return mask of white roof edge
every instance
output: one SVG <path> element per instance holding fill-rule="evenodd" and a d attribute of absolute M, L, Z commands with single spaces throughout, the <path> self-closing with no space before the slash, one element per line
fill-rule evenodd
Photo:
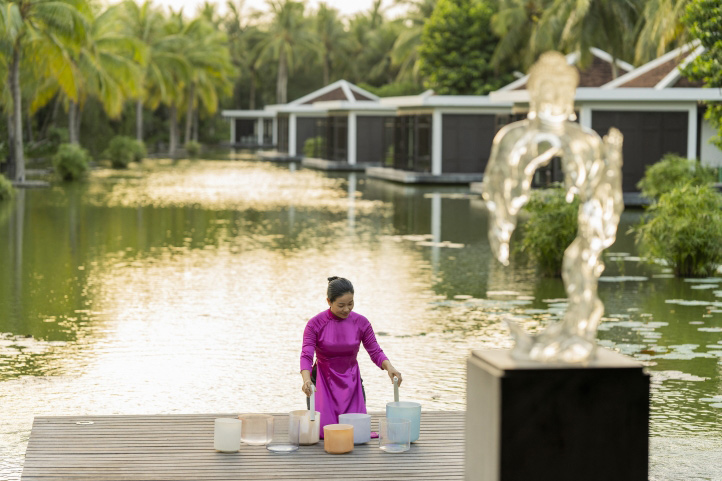
<path fill-rule="evenodd" d="M 655 85 L 654 89 L 665 89 L 674 86 L 681 76 L 681 70 L 702 53 L 705 51 L 705 47 L 700 45 L 690 54 L 686 56 L 680 64 L 666 75 L 660 82 Z"/>
<path fill-rule="evenodd" d="M 498 91 L 507 91 L 514 90 L 523 85 L 528 81 L 529 75 L 527 74 L 497 90 Z M 573 65 L 577 62 L 579 57 L 578 52 L 575 52 L 565 55 L 566 60 L 568 65 Z"/>
<path fill-rule="evenodd" d="M 301 105 L 314 98 L 332 91 L 338 88 L 341 88 L 349 101 L 356 101 L 356 100 L 352 93 L 353 89 L 357 92 L 374 100 L 378 100 L 378 97 L 343 79 L 341 79 L 334 82 L 301 97 L 284 105 Z"/>
<path fill-rule="evenodd" d="M 395 110 L 394 106 L 387 104 L 383 104 L 377 101 L 346 101 L 332 100 L 330 101 L 323 101 L 314 103 L 315 107 L 326 110 L 350 110 L 367 111 L 371 110 L 388 111 Z"/>
<path fill-rule="evenodd" d="M 634 66 L 620 59 L 615 60 L 611 54 L 596 47 L 590 47 L 590 52 L 594 55 L 603 60 L 609 63 L 615 62 L 618 67 L 621 67 L 628 71 L 634 70 Z"/>
<path fill-rule="evenodd" d="M 635 69 L 601 86 L 600 88 L 605 89 L 617 88 L 619 86 L 644 74 L 677 56 L 687 51 L 694 46 L 696 42 L 689 43 L 691 44 L 686 44 L 663 55 L 651 61 L 646 63 Z"/>
<path fill-rule="evenodd" d="M 651 88 L 620 88 L 603 90 L 596 87 L 585 87 L 576 89 L 575 102 L 608 102 L 613 101 L 633 103 L 664 102 L 683 102 L 714 101 L 722 101 L 722 90 L 714 88 L 670 88 L 662 90 Z M 525 90 L 504 92 L 495 92 L 490 96 L 497 102 L 503 101 L 521 103 L 529 102 L 529 92 Z"/>
<path fill-rule="evenodd" d="M 251 118 L 255 117 L 260 118 L 268 118 L 276 116 L 274 112 L 267 110 L 254 110 L 232 109 L 221 110 L 222 117 L 247 118 Z"/>
<path fill-rule="evenodd" d="M 355 91 L 368 98 L 377 102 L 380 98 L 374 94 L 354 84 L 344 80 L 345 84 L 350 90 Z M 361 100 L 355 99 L 352 95 L 351 100 L 354 101 L 365 102 L 365 100 Z"/>

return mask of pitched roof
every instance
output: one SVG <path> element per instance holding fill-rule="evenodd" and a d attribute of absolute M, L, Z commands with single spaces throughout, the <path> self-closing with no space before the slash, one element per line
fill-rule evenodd
<path fill-rule="evenodd" d="M 310 105 L 317 102 L 336 100 L 352 102 L 363 101 L 378 101 L 379 98 L 373 94 L 343 79 L 332 83 L 322 88 L 308 94 L 300 98 L 288 103 L 288 105 Z"/>
<path fill-rule="evenodd" d="M 704 51 L 704 47 L 699 46 L 699 42 L 693 42 L 669 52 L 606 84 L 601 87 L 605 89 L 618 88 L 652 88 L 656 89 L 673 88 L 686 88 L 703 87 L 703 82 L 691 82 L 681 75 L 681 69 Z"/>
<path fill-rule="evenodd" d="M 599 87 L 609 82 L 614 78 L 613 75 L 612 63 L 616 63 L 618 75 L 632 71 L 634 67 L 626 62 L 618 59 L 615 62 L 611 55 L 597 48 L 591 47 L 590 51 L 592 54 L 592 62 L 588 67 L 582 70 L 577 67 L 579 74 L 579 87 Z M 499 89 L 500 91 L 515 90 L 525 90 L 529 75 L 525 76 Z M 580 58 L 579 52 L 566 55 L 567 64 L 576 66 Z"/>

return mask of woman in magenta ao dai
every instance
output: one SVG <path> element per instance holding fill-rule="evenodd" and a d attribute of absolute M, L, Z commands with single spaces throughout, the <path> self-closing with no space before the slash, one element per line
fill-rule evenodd
<path fill-rule="evenodd" d="M 375 364 L 387 372 L 392 381 L 395 376 L 401 385 L 402 378 L 401 373 L 394 368 L 377 342 L 370 322 L 363 316 L 352 311 L 354 304 L 353 299 L 354 291 L 351 282 L 344 278 L 330 277 L 327 291 L 327 299 L 329 309 L 318 314 L 309 320 L 304 331 L 300 365 L 303 382 L 302 390 L 307 396 L 311 396 L 312 372 L 315 367 L 316 409 L 321 414 L 321 429 L 320 436 L 323 437 L 323 426 L 338 423 L 338 415 L 346 413 L 366 413 L 366 409 L 357 356 L 361 343 Z M 315 366 L 313 362 L 314 352 L 316 359 Z"/>

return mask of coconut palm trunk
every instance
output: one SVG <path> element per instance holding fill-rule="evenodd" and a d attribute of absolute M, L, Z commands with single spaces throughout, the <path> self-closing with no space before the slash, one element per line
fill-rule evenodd
<path fill-rule="evenodd" d="M 78 105 L 71 100 L 69 103 L 68 116 L 69 140 L 70 144 L 79 144 L 79 138 L 77 128 Z"/>
<path fill-rule="evenodd" d="M 282 47 L 279 56 L 279 60 L 276 92 L 277 104 L 283 104 L 287 103 L 288 67 L 287 60 L 283 46 Z"/>
<path fill-rule="evenodd" d="M 175 156 L 178 144 L 178 130 L 177 111 L 177 107 L 174 102 L 169 109 L 169 121 L 170 125 L 169 140 L 169 156 Z"/>
<path fill-rule="evenodd" d="M 12 123 L 12 155 L 10 167 L 10 178 L 16 181 L 21 182 L 25 180 L 25 163 L 23 145 L 22 111 L 20 81 L 20 49 L 19 42 L 17 42 L 14 49 L 11 65 L 9 71 L 9 80 L 11 95 L 13 100 Z"/>
<path fill-rule="evenodd" d="M 188 143 L 191 139 L 191 133 L 193 114 L 193 109 L 195 90 L 195 86 L 192 82 L 189 87 L 189 92 L 188 103 L 186 113 L 186 119 L 184 138 L 184 143 Z"/>
<path fill-rule="evenodd" d="M 249 102 L 249 109 L 254 111 L 255 107 L 256 87 L 256 78 L 255 69 L 251 69 L 250 74 Z"/>
<path fill-rule="evenodd" d="M 136 140 L 142 143 L 143 139 L 143 102 L 141 98 L 136 99 Z"/>
<path fill-rule="evenodd" d="M 199 115 L 198 108 L 195 108 L 193 112 L 193 129 L 192 140 L 195 142 L 199 142 Z"/>

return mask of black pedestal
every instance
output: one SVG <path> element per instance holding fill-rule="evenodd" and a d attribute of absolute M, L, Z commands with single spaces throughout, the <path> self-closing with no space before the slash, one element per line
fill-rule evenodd
<path fill-rule="evenodd" d="M 506 350 L 473 351 L 468 361 L 465 466 L 466 480 L 488 481 L 648 481 L 649 377 L 638 362 L 610 350 L 598 349 L 596 360 L 585 365 L 549 364 L 515 361 Z"/>

